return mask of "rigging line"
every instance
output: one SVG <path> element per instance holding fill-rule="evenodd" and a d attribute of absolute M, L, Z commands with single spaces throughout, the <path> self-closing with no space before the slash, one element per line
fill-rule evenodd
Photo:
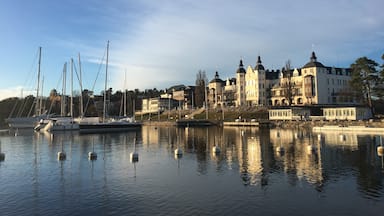
<path fill-rule="evenodd" d="M 60 77 L 57 81 L 56 87 L 55 89 L 57 94 L 57 90 L 63 78 L 63 73 L 60 73 Z M 57 98 L 52 99 L 55 100 L 52 102 L 51 100 L 49 111 L 48 109 L 48 114 L 50 114 L 53 108 L 53 106 L 55 102 L 54 102 L 56 99 Z M 49 97 L 51 96 L 50 94 Z"/>
<path fill-rule="evenodd" d="M 8 114 L 8 118 L 12 118 L 11 117 L 15 111 L 16 109 L 17 104 L 18 104 L 19 101 L 16 97 L 16 102 L 13 107 L 9 115 Z"/>
<path fill-rule="evenodd" d="M 107 49 L 105 49 L 104 54 L 100 62 L 98 70 L 95 81 L 94 82 L 91 90 L 93 93 L 97 80 L 99 75 L 101 71 L 102 65 L 103 62 L 106 55 Z M 88 97 L 87 100 L 86 106 L 84 108 L 84 113 L 85 113 L 89 105 L 90 101 L 90 97 Z"/>
<path fill-rule="evenodd" d="M 79 94 L 80 100 L 80 115 L 78 115 L 82 118 L 84 117 L 83 96 L 83 87 L 82 80 L 81 75 L 82 77 L 80 57 L 80 52 L 79 54 L 79 62 L 78 60 L 79 68 L 79 73 L 77 70 L 76 64 L 73 64 L 73 68 L 75 72 L 77 79 L 79 83 L 80 89 L 80 96 Z"/>
<path fill-rule="evenodd" d="M 23 86 L 31 86 L 32 81 L 35 81 L 34 76 L 35 78 L 35 69 L 38 61 L 39 55 L 39 48 L 35 55 L 34 59 L 33 59 L 28 73 L 26 77 L 26 79 L 23 84 Z"/>
<path fill-rule="evenodd" d="M 34 77 L 34 72 L 31 71 L 35 70 L 33 68 L 35 67 L 39 54 L 39 48 L 38 50 L 35 55 L 35 56 L 32 61 L 28 74 L 22 86 L 29 86 L 30 82 L 34 79 L 30 78 L 30 77 Z M 24 100 L 23 99 L 21 106 L 19 108 L 15 117 L 20 117 L 25 108 L 26 101 Z M 17 100 L 15 104 L 14 110 L 10 113 L 9 118 L 11 118 L 19 102 L 19 100 Z M 27 85 L 28 81 L 29 83 L 28 85 Z M 21 97 L 20 99 L 22 99 Z"/>

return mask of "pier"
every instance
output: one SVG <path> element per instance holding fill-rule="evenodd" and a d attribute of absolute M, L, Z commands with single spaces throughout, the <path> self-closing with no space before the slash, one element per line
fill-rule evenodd
<path fill-rule="evenodd" d="M 239 127 L 247 126 L 248 127 L 259 127 L 260 123 L 258 122 L 237 122 L 233 121 L 235 122 L 223 122 L 223 126 Z"/>

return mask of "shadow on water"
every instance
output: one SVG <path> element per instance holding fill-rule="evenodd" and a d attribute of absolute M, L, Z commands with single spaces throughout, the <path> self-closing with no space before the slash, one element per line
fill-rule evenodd
<path fill-rule="evenodd" d="M 41 214 L 39 207 L 42 206 L 53 211 L 60 207 L 72 207 L 79 210 L 79 214 L 91 209 L 82 207 L 91 203 L 95 206 L 93 213 L 101 212 L 105 213 L 114 208 L 118 209 L 116 213 L 126 213 L 134 209 L 139 212 L 154 213 L 159 207 L 166 212 L 181 206 L 192 206 L 195 211 L 201 207 L 205 207 L 216 213 L 225 213 L 216 209 L 210 201 L 213 200 L 223 206 L 231 206 L 237 209 L 257 208 L 256 202 L 263 204 L 264 213 L 276 212 L 273 203 L 285 201 L 290 210 L 305 214 L 310 213 L 313 208 L 321 209 L 321 202 L 335 210 L 342 206 L 362 206 L 361 213 L 368 208 L 371 201 L 375 202 L 376 209 L 382 206 L 384 191 L 384 163 L 383 156 L 378 154 L 377 147 L 382 144 L 380 137 L 368 134 L 360 135 L 336 131 L 321 133 L 298 129 L 262 129 L 246 127 L 188 127 L 184 128 L 143 126 L 141 131 L 96 134 L 60 133 L 36 133 L 28 131 L 21 131 L 1 134 L 1 151 L 6 153 L 6 160 L 0 162 L 0 178 L 3 183 L 0 188 L 9 200 L 0 197 L 1 202 L 23 209 L 19 202 L 27 203 L 33 214 Z M 12 194 L 25 194 L 19 188 L 26 185 L 18 179 L 23 178 L 28 180 L 27 195 L 21 196 L 22 201 Z M 136 150 L 141 158 L 135 163 L 130 162 L 130 154 Z M 46 199 L 52 199 L 57 203 L 61 203 L 59 207 L 44 205 Z M 58 162 L 57 151 L 66 151 L 66 159 Z M 97 160 L 88 160 L 87 154 L 94 150 L 98 155 Z M 2 205 L 1 212 L 16 213 L 9 207 Z M 174 150 L 180 148 L 183 154 L 175 159 Z M 293 193 L 298 194 L 295 200 L 287 200 Z M 124 201 L 131 204 L 130 209 L 124 208 Z M 309 206 L 301 210 L 303 203 Z M 247 212 L 239 210 L 239 215 Z M 46 195 L 50 198 L 43 198 L 42 194 Z M 152 207 L 147 203 L 156 203 Z M 27 173 L 21 177 L 19 173 Z M 51 190 L 49 197 L 46 192 Z"/>

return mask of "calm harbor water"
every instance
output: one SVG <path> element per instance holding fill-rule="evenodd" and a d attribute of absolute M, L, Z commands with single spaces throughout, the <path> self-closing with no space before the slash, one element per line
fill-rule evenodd
<path fill-rule="evenodd" d="M 320 134 L 314 134 L 309 131 L 293 130 L 242 128 L 193 128 L 153 127 L 145 126 L 139 131 L 97 134 L 61 133 L 50 134 L 38 133 L 28 130 L 8 132 L 1 133 L 1 150 L 5 155 L 5 160 L 0 163 L 0 215 L 379 215 L 384 211 L 384 172 L 383 157 L 377 156 L 376 147 L 379 143 L 376 134 L 365 134 L 359 135 L 337 131 Z M 130 153 L 134 151 L 134 139 L 139 157 L 138 163 L 130 163 Z M 63 149 L 68 157 L 63 161 L 57 160 L 57 152 Z M 88 160 L 88 153 L 92 150 L 98 154 L 97 160 L 92 161 Z M 175 158 L 174 152 L 175 148 L 181 148 L 183 152 L 182 158 Z M 221 154 L 214 154 L 211 149 L 216 145 L 221 148 Z M 285 151 L 277 152 L 277 147 L 282 147 Z"/>

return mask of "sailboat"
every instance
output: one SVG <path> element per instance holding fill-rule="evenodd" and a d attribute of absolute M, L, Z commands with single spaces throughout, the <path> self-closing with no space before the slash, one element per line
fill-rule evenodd
<path fill-rule="evenodd" d="M 41 130 L 50 132 L 57 131 L 79 130 L 79 125 L 78 120 L 74 119 L 73 104 L 73 59 L 71 59 L 71 86 L 70 107 L 70 116 L 66 116 L 66 112 L 65 105 L 66 107 L 65 99 L 66 81 L 67 63 L 64 64 L 63 75 L 63 85 L 61 105 L 61 116 L 59 117 L 50 118 L 47 124 Z M 39 125 L 35 127 L 35 130 L 39 129 L 40 125 Z"/>
<path fill-rule="evenodd" d="M 104 94 L 103 109 L 103 113 L 102 122 L 92 123 L 84 123 L 80 122 L 79 127 L 81 133 L 104 132 L 119 131 L 134 130 L 141 129 L 142 124 L 139 122 L 135 122 L 134 118 L 114 119 L 107 119 L 106 106 L 107 97 L 106 93 L 107 91 L 108 69 L 109 47 L 109 40 L 107 44 L 106 62 L 105 83 Z"/>
<path fill-rule="evenodd" d="M 41 59 L 41 47 L 39 47 L 39 56 L 38 65 L 37 84 L 36 99 L 34 103 L 35 105 L 35 113 L 33 116 L 25 117 L 9 117 L 6 121 L 8 124 L 10 128 L 33 128 L 39 121 L 43 121 L 49 117 L 46 113 L 42 113 L 42 99 L 40 95 L 39 96 L 40 90 L 40 85 L 41 85 L 40 81 L 41 71 L 40 73 Z"/>

